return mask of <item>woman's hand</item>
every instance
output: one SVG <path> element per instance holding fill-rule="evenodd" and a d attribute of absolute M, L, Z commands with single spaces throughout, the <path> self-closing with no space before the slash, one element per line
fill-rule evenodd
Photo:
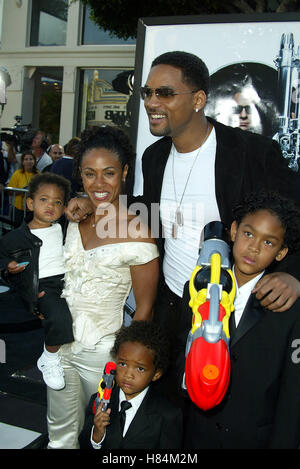
<path fill-rule="evenodd" d="M 290 274 L 282 272 L 275 272 L 264 276 L 258 281 L 252 292 L 256 293 L 256 297 L 260 302 L 263 307 L 275 312 L 283 312 L 289 309 L 300 296 L 300 282 Z"/>
<path fill-rule="evenodd" d="M 92 213 L 93 213 L 93 208 L 91 203 L 89 199 L 84 197 L 79 197 L 81 198 L 74 198 L 69 201 L 68 205 L 65 210 L 65 214 L 69 221 L 75 222 L 79 222 L 85 219 Z"/>

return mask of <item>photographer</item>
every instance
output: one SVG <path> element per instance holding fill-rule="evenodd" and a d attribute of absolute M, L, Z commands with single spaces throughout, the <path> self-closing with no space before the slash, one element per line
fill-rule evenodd
<path fill-rule="evenodd" d="M 2 142 L 1 146 L 0 155 L 0 184 L 4 187 L 10 178 L 13 173 L 18 167 L 16 156 L 16 151 L 14 146 L 12 142 Z"/>
<path fill-rule="evenodd" d="M 0 198 L 2 210 L 1 214 L 6 216 L 9 212 L 9 199 L 8 195 L 4 191 L 6 185 L 11 176 L 18 167 L 16 156 L 16 152 L 14 146 L 11 142 L 0 142 Z"/>
<path fill-rule="evenodd" d="M 32 153 L 35 157 L 37 162 L 37 167 L 38 171 L 42 172 L 45 167 L 52 164 L 52 160 L 46 151 L 50 144 L 49 138 L 44 131 L 38 130 L 34 136 L 31 145 Z"/>
<path fill-rule="evenodd" d="M 13 127 L 7 128 L 1 128 L 0 137 L 1 144 L 4 151 L 3 156 L 7 158 L 7 162 L 10 167 L 8 177 L 6 181 L 17 168 L 20 167 L 20 163 L 21 153 L 31 148 L 32 142 L 34 138 L 38 131 L 31 129 L 31 124 L 21 124 L 22 117 L 17 115 L 15 118 L 15 123 Z M 7 165 L 4 165 L 4 171 L 7 171 Z"/>

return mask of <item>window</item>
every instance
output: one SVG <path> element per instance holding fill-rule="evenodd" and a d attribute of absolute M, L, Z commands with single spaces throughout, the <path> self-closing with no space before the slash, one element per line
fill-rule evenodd
<path fill-rule="evenodd" d="M 88 6 L 84 8 L 83 22 L 82 45 L 103 44 L 135 44 L 137 40 L 133 39 L 123 40 L 114 35 L 110 35 L 110 33 L 103 30 L 90 19 L 90 7 Z"/>
<path fill-rule="evenodd" d="M 39 112 L 39 128 L 45 130 L 52 138 L 52 143 L 56 143 L 59 142 L 60 119 L 61 111 L 62 82 L 63 76 L 63 68 L 61 67 L 53 68 L 47 67 L 38 69 L 38 73 L 40 77 L 39 90 L 40 111 Z"/>
<path fill-rule="evenodd" d="M 80 82 L 81 98 L 80 111 L 79 113 L 78 134 L 84 129 L 91 126 L 104 124 L 117 125 L 125 130 L 129 129 L 130 114 L 128 110 L 128 102 L 130 98 L 132 90 L 131 79 L 133 74 L 133 70 L 108 69 L 102 69 L 86 69 L 81 71 L 81 78 Z"/>
<path fill-rule="evenodd" d="M 68 11 L 68 0 L 32 0 L 31 27 L 30 42 L 30 46 L 60 46 L 66 44 L 66 35 Z"/>

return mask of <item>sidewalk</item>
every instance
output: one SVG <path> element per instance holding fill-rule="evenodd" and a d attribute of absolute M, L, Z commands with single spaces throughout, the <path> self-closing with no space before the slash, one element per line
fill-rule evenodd
<path fill-rule="evenodd" d="M 41 435 L 45 444 L 47 430 L 46 419 L 46 387 L 42 379 L 40 371 L 36 368 L 36 362 L 43 349 L 44 333 L 40 321 L 29 315 L 25 310 L 20 299 L 14 294 L 8 292 L 0 294 L 0 426 L 0 449 L 2 440 L 4 445 L 9 444 L 8 448 L 20 448 L 21 441 L 39 436 L 19 429 L 29 430 Z M 32 447 L 41 448 L 40 439 Z"/>

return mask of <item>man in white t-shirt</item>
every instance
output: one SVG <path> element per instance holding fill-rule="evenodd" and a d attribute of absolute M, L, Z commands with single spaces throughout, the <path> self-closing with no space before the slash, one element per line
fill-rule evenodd
<path fill-rule="evenodd" d="M 143 154 L 142 163 L 144 184 L 142 200 L 147 205 L 149 215 L 154 204 L 159 204 L 160 209 L 158 219 L 151 220 L 151 227 L 159 225 L 160 231 L 157 241 L 160 250 L 161 268 L 161 280 L 155 307 L 155 317 L 172 336 L 176 338 L 178 322 L 182 317 L 181 311 L 184 289 L 197 262 L 201 231 L 208 221 L 220 220 L 229 228 L 232 221 L 232 209 L 246 194 L 260 189 L 275 190 L 299 203 L 299 176 L 289 170 L 278 143 L 264 136 L 223 125 L 206 116 L 204 111 L 209 90 L 209 75 L 207 67 L 199 57 L 186 52 L 175 51 L 163 54 L 154 60 L 145 84 L 140 91 L 149 120 L 150 131 L 154 136 L 163 137 L 148 147 Z M 281 264 L 281 271 L 268 274 L 255 285 L 256 295 L 262 305 L 274 311 L 286 311 L 300 295 L 300 276 L 298 255 L 292 255 Z M 76 221 L 76 215 L 87 211 L 86 200 L 74 199 L 65 214 Z"/>

